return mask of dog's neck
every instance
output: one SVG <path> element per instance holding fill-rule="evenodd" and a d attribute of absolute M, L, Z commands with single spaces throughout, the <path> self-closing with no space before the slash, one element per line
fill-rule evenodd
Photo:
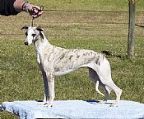
<path fill-rule="evenodd" d="M 34 43 L 35 48 L 37 53 L 40 54 L 42 53 L 43 49 L 47 48 L 45 47 L 50 48 L 51 46 L 51 45 L 48 41 L 48 40 L 42 31 L 41 34 Z"/>

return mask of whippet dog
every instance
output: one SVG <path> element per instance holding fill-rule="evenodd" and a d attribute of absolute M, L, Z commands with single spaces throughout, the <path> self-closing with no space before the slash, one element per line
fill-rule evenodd
<path fill-rule="evenodd" d="M 50 107 L 51 107 L 55 96 L 54 81 L 54 77 L 57 76 L 64 75 L 78 69 L 83 67 L 87 67 L 89 70 L 89 75 L 92 80 L 95 84 L 96 88 L 96 91 L 102 95 L 104 95 L 104 94 L 99 91 L 98 88 L 99 84 L 104 88 L 106 101 L 112 89 L 114 91 L 116 95 L 116 99 L 113 104 L 116 104 L 120 99 L 120 98 L 122 91 L 118 86 L 116 86 L 112 79 L 111 74 L 111 70 L 109 62 L 103 54 L 95 52 L 91 50 L 81 49 L 67 49 L 55 46 L 51 44 L 50 44 L 48 40 L 44 34 L 42 29 L 39 27 L 31 27 L 24 26 L 26 27 L 21 28 L 26 30 L 26 34 L 25 32 L 26 37 L 25 42 L 24 40 L 25 45 L 29 45 L 33 43 L 36 50 L 37 60 L 38 63 L 43 76 L 44 86 L 45 91 L 44 98 L 44 104 Z"/>

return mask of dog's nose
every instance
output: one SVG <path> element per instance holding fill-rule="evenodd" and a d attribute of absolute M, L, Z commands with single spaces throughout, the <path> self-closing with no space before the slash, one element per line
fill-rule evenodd
<path fill-rule="evenodd" d="M 28 42 L 24 42 L 25 45 L 28 45 Z"/>

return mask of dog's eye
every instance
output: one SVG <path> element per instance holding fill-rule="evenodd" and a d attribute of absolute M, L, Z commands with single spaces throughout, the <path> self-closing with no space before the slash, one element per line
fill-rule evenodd
<path fill-rule="evenodd" d="M 33 37 L 37 36 L 35 35 L 37 34 L 32 34 Z"/>

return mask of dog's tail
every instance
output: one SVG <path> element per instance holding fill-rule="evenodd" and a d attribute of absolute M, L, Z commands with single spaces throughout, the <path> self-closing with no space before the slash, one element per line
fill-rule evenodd
<path fill-rule="evenodd" d="M 104 50 L 105 51 L 101 51 L 101 53 L 107 56 L 115 57 L 122 58 L 122 56 L 120 55 L 114 54 L 110 51 Z"/>

